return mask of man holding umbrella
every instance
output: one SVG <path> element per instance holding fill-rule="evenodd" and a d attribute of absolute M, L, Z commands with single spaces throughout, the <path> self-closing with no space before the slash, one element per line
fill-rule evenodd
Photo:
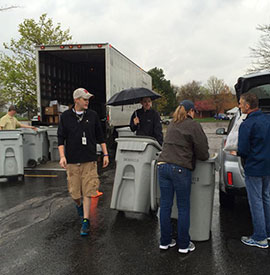
<path fill-rule="evenodd" d="M 130 122 L 130 127 L 133 132 L 136 131 L 136 135 L 150 136 L 155 138 L 159 143 L 161 146 L 163 142 L 162 124 L 161 126 L 160 118 L 159 113 L 152 109 L 152 101 L 150 97 L 143 97 L 140 102 L 142 106 L 142 108 L 135 111 L 132 116 Z"/>

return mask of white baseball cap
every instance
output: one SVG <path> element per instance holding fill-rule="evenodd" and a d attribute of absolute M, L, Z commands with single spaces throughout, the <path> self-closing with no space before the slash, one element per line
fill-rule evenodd
<path fill-rule="evenodd" d="M 88 92 L 86 89 L 82 88 L 76 88 L 78 89 L 74 90 L 73 94 L 73 98 L 75 99 L 77 98 L 81 98 L 81 97 L 85 99 L 89 99 L 90 97 L 94 97 L 94 95 Z"/>

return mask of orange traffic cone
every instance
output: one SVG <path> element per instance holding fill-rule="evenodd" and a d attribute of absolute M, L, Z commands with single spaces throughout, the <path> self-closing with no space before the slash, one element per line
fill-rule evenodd
<path fill-rule="evenodd" d="M 97 189 L 97 194 L 90 197 L 92 198 L 96 198 L 103 195 L 103 192 L 99 192 Z"/>

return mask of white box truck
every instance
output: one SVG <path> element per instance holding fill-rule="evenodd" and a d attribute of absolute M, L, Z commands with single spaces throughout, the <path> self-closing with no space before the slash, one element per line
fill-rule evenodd
<path fill-rule="evenodd" d="M 152 81 L 151 76 L 124 55 L 117 50 L 108 43 L 101 44 L 75 44 L 47 46 L 46 45 L 36 46 L 37 78 L 37 88 L 38 116 L 41 124 L 45 125 L 50 123 L 46 119 L 45 108 L 49 106 L 50 102 L 57 101 L 60 106 L 70 106 L 73 102 L 72 94 L 75 89 L 81 87 L 86 89 L 96 96 L 89 102 L 89 107 L 97 112 L 102 122 L 102 125 L 107 138 L 112 137 L 115 127 L 125 126 L 129 124 L 130 118 L 134 110 L 140 106 L 138 104 L 134 105 L 113 107 L 105 105 L 109 98 L 116 93 L 126 88 L 139 87 L 152 88 Z M 55 125 L 58 122 L 54 121 Z"/>

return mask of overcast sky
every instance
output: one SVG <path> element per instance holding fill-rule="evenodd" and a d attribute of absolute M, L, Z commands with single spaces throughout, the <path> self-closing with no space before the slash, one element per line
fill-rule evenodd
<path fill-rule="evenodd" d="M 37 21 L 41 14 L 47 13 L 54 23 L 60 23 L 63 29 L 70 28 L 74 43 L 95 43 L 108 42 L 140 66 L 146 71 L 154 67 L 162 68 L 167 79 L 171 80 L 172 84 L 180 86 L 194 80 L 199 81 L 204 85 L 210 76 L 215 76 L 225 81 L 228 85 L 233 86 L 240 75 L 245 74 L 251 63 L 249 47 L 254 47 L 258 41 L 260 33 L 256 28 L 259 24 L 270 24 L 270 0 L 264 0 L 133 0 L 21 0 L 0 0 L 0 8 L 18 4 L 21 8 L 0 12 L 0 50 L 3 50 L 2 42 L 9 42 L 11 38 L 18 38 L 18 25 L 26 18 L 33 18 Z"/>

